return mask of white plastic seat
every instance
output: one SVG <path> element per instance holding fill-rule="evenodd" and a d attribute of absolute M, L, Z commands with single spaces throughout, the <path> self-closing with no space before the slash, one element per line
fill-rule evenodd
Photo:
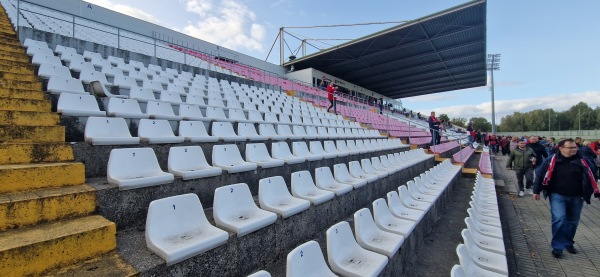
<path fill-rule="evenodd" d="M 374 168 L 371 163 L 371 160 L 369 159 L 361 159 L 361 166 L 363 171 L 367 174 L 372 175 L 376 175 L 380 178 L 383 178 L 389 175 L 387 171 L 379 171 Z"/>
<path fill-rule="evenodd" d="M 273 176 L 275 177 L 266 178 L 259 180 L 259 202 L 262 209 L 277 213 L 282 216 L 283 219 L 306 210 L 310 207 L 310 201 L 303 199 L 293 197 L 288 190 L 283 177 L 279 176 Z"/>
<path fill-rule="evenodd" d="M 185 120 L 207 120 L 202 113 L 199 106 L 190 104 L 181 104 L 179 108 L 179 115 Z"/>
<path fill-rule="evenodd" d="M 215 190 L 213 206 L 213 216 L 217 226 L 236 233 L 238 237 L 240 237 L 255 231 L 272 224 L 277 220 L 277 214 L 257 208 L 247 184 L 242 183 L 219 187 Z"/>
<path fill-rule="evenodd" d="M 87 95 L 66 93 L 61 93 L 57 105 L 57 112 L 63 115 L 70 116 L 76 116 L 83 117 L 94 116 L 101 117 L 106 116 L 106 112 L 99 109 L 98 104 L 95 97 L 91 95 Z"/>
<path fill-rule="evenodd" d="M 247 161 L 250 162 L 255 163 L 259 166 L 263 168 L 268 168 L 282 166 L 285 164 L 285 160 L 275 159 L 271 158 L 268 152 L 266 145 L 263 143 L 250 143 L 246 145 L 245 156 Z"/>
<path fill-rule="evenodd" d="M 467 212 L 469 215 L 473 220 L 481 222 L 483 224 L 496 227 L 501 228 L 501 223 L 499 218 L 484 216 L 480 214 L 473 210 L 473 208 L 469 208 L 468 207 Z"/>
<path fill-rule="evenodd" d="M 383 255 L 364 249 L 356 242 L 349 225 L 345 220 L 329 228 L 326 233 L 327 241 L 327 253 L 329 264 L 334 272 L 344 276 L 351 276 L 355 277 L 362 276 L 378 276 L 388 263 L 388 258 Z"/>
<path fill-rule="evenodd" d="M 307 161 L 311 161 L 322 160 L 323 158 L 322 156 L 314 154 L 310 152 L 306 143 L 307 142 L 301 141 L 296 141 L 292 142 L 292 152 L 294 156 L 302 157 L 306 159 Z"/>
<path fill-rule="evenodd" d="M 148 101 L 146 109 L 146 113 L 152 118 L 156 119 L 175 120 L 182 120 L 182 117 L 175 115 L 172 107 L 170 103 L 157 101 Z"/>
<path fill-rule="evenodd" d="M 411 220 L 395 217 L 390 211 L 387 203 L 384 198 L 380 198 L 372 202 L 374 220 L 379 228 L 385 231 L 390 232 L 408 237 L 417 225 L 417 222 Z"/>
<path fill-rule="evenodd" d="M 368 180 L 363 178 L 355 178 L 351 176 L 346 165 L 347 164 L 336 164 L 333 166 L 334 170 L 334 176 L 336 181 L 347 184 L 351 185 L 355 188 L 358 188 L 364 186 L 368 183 Z"/>
<path fill-rule="evenodd" d="M 381 230 L 376 224 L 369 209 L 368 208 L 364 208 L 354 213 L 354 226 L 355 236 L 358 243 L 362 248 L 385 255 L 391 259 L 397 253 L 405 238 L 401 235 Z"/>
<path fill-rule="evenodd" d="M 482 235 L 492 237 L 492 238 L 503 239 L 502 230 L 501 228 L 488 225 L 486 225 L 480 222 L 469 217 L 466 217 L 465 220 L 466 225 L 468 226 L 469 230 L 478 232 Z"/>
<path fill-rule="evenodd" d="M 437 197 L 432 195 L 427 195 L 420 192 L 417 188 L 417 186 L 413 180 L 411 180 L 407 182 L 407 190 L 410 196 L 414 199 L 420 201 L 432 203 L 437 199 Z"/>
<path fill-rule="evenodd" d="M 107 178 L 109 183 L 118 185 L 120 190 L 124 190 L 170 183 L 174 181 L 174 174 L 163 172 L 160 167 L 156 156 L 152 148 L 121 148 L 111 150 L 107 168 Z"/>
<path fill-rule="evenodd" d="M 231 122 L 214 122 L 212 123 L 211 132 L 212 136 L 224 141 L 243 141 L 247 139 L 246 137 L 237 135 L 234 130 L 233 125 Z"/>
<path fill-rule="evenodd" d="M 315 241 L 311 240 L 293 249 L 287 256 L 286 277 L 305 277 L 309 276 L 320 277 L 334 277 L 336 276 L 329 268 L 326 263 L 319 244 Z"/>
<path fill-rule="evenodd" d="M 333 158 L 335 158 L 337 155 L 334 153 L 327 153 L 323 148 L 323 146 L 320 141 L 310 141 L 309 143 L 310 147 L 310 151 L 313 155 L 317 155 L 322 157 L 326 159 Z"/>
<path fill-rule="evenodd" d="M 292 195 L 295 197 L 308 200 L 314 205 L 318 205 L 322 203 L 330 200 L 335 197 L 335 193 L 330 191 L 324 190 L 317 188 L 315 184 L 309 171 L 299 171 L 291 174 L 291 187 Z"/>
<path fill-rule="evenodd" d="M 129 90 L 129 98 L 134 99 L 135 99 L 140 102 L 156 101 L 156 98 L 153 91 L 149 89 L 143 88 L 137 88 L 137 87 Z"/>
<path fill-rule="evenodd" d="M 247 276 L 248 277 L 271 277 L 271 274 L 268 272 L 264 270 L 263 270 L 256 272 Z"/>
<path fill-rule="evenodd" d="M 402 185 L 398 187 L 398 193 L 401 201 L 403 205 L 412 209 L 415 209 L 423 211 L 428 211 L 432 204 L 427 202 L 421 201 L 416 200 L 411 197 L 406 186 Z"/>
<path fill-rule="evenodd" d="M 48 82 L 47 87 L 47 91 L 52 94 L 70 93 L 75 94 L 90 94 L 85 91 L 82 84 L 80 80 L 69 77 L 57 76 L 50 76 Z"/>
<path fill-rule="evenodd" d="M 137 88 L 139 87 L 137 84 L 136 80 L 127 76 L 116 74 L 113 81 L 113 85 L 120 88 L 129 89 Z"/>
<path fill-rule="evenodd" d="M 470 236 L 466 235 L 468 236 L 463 236 L 464 243 L 469 253 L 469 255 L 477 266 L 484 269 L 508 276 L 508 270 L 507 261 L 505 256 L 497 253 L 486 251 L 477 246 L 476 242 L 472 241 Z"/>
<path fill-rule="evenodd" d="M 478 266 L 473 260 L 465 245 L 463 244 L 459 244 L 456 249 L 457 255 L 459 259 L 460 265 L 464 272 L 466 276 L 478 276 L 493 277 L 497 277 L 508 276 L 502 274 L 484 269 Z"/>
<path fill-rule="evenodd" d="M 339 196 L 348 192 L 352 191 L 353 187 L 352 185 L 347 184 L 336 181 L 329 167 L 320 167 L 315 169 L 315 183 L 318 188 L 331 191 L 335 193 Z"/>
<path fill-rule="evenodd" d="M 160 94 L 160 101 L 166 102 L 174 104 L 182 104 L 183 102 L 180 95 L 178 93 L 174 92 L 166 91 L 162 91 Z"/>
<path fill-rule="evenodd" d="M 235 173 L 239 172 L 255 170 L 257 168 L 257 164 L 244 161 L 241 156 L 240 152 L 238 148 L 235 144 L 231 144 L 227 145 L 213 145 L 212 160 L 213 166 L 217 166 L 222 168 L 230 173 Z"/>
<path fill-rule="evenodd" d="M 152 201 L 149 206 L 146 221 L 145 238 L 147 247 L 153 252 L 166 261 L 167 265 L 171 265 L 207 251 L 226 243 L 229 237 L 228 233 L 211 225 L 207 219 L 197 194 L 184 194 Z"/>
<path fill-rule="evenodd" d="M 142 141 L 145 141 L 151 144 L 170 143 L 181 143 L 184 141 L 184 137 L 175 136 L 171 128 L 171 126 L 167 120 L 145 119 L 140 119 L 138 127 L 138 135 Z"/>
<path fill-rule="evenodd" d="M 391 168 L 386 168 L 383 166 L 379 157 L 375 156 L 376 157 L 371 157 L 371 165 L 373 168 L 374 169 L 379 172 L 384 172 L 388 174 L 393 174 L 395 171 L 395 169 Z"/>
<path fill-rule="evenodd" d="M 323 142 L 323 146 L 325 153 L 328 153 L 336 155 L 338 157 L 343 157 L 348 155 L 348 153 L 343 153 L 338 150 L 336 146 L 334 141 L 328 140 L 327 140 Z"/>
<path fill-rule="evenodd" d="M 180 177 L 184 180 L 202 178 L 221 175 L 222 173 L 222 169 L 218 167 L 210 166 L 207 161 L 203 151 L 200 146 L 181 146 L 179 147 L 172 147 L 169 149 L 168 164 L 168 171 L 176 176 Z"/>
<path fill-rule="evenodd" d="M 262 140 L 266 140 L 268 138 L 258 135 L 258 134 L 254 123 L 238 123 L 237 127 L 238 133 L 239 136 L 244 137 L 252 141 Z"/>
<path fill-rule="evenodd" d="M 452 277 L 465 277 L 467 276 L 460 265 L 456 265 L 456 264 L 452 267 L 450 275 Z"/>
<path fill-rule="evenodd" d="M 218 107 L 206 107 L 206 118 L 211 120 L 214 121 L 222 121 L 220 122 L 226 121 L 230 121 L 226 116 L 224 111 L 222 108 Z"/>
<path fill-rule="evenodd" d="M 398 193 L 395 191 L 391 191 L 386 194 L 387 199 L 388 207 L 391 213 L 396 217 L 418 222 L 424 217 L 425 213 L 424 211 L 410 208 L 404 205 L 400 199 Z"/>
<path fill-rule="evenodd" d="M 302 137 L 299 137 L 293 134 L 291 129 L 289 125 L 288 125 L 281 124 L 277 125 L 277 134 L 282 137 L 286 139 L 290 139 L 293 140 L 298 139 L 302 139 Z"/>
<path fill-rule="evenodd" d="M 259 134 L 260 135 L 269 139 L 274 140 L 284 140 L 287 138 L 286 137 L 278 135 L 276 132 L 273 124 L 269 124 L 261 123 L 259 126 L 258 130 Z"/>
<path fill-rule="evenodd" d="M 247 119 L 244 111 L 239 109 L 229 109 L 228 114 L 228 119 L 232 121 L 239 122 L 253 122 Z"/>
<path fill-rule="evenodd" d="M 72 78 L 70 70 L 66 67 L 61 65 L 44 63 L 42 64 L 41 64 L 38 70 L 38 76 L 43 79 L 47 79 L 51 77 L 52 76 L 59 76 L 68 78 Z"/>
<path fill-rule="evenodd" d="M 91 145 L 121 145 L 138 144 L 140 141 L 139 137 L 132 137 L 129 131 L 127 124 L 123 118 L 93 117 L 89 117 L 86 123 L 84 133 L 85 141 L 93 144 Z"/>
<path fill-rule="evenodd" d="M 179 136 L 184 138 L 186 141 L 195 142 L 217 142 L 219 138 L 217 137 L 209 136 L 206 130 L 206 127 L 203 121 L 181 121 L 179 125 Z"/>
<path fill-rule="evenodd" d="M 349 164 L 349 172 L 352 178 L 367 180 L 368 184 L 375 181 L 379 179 L 379 176 L 377 175 L 368 174 L 364 172 L 359 162 L 357 161 L 350 161 Z"/>
<path fill-rule="evenodd" d="M 472 241 L 480 248 L 486 251 L 491 252 L 497 253 L 497 254 L 505 256 L 506 254 L 504 243 L 501 239 L 486 236 L 481 234 L 475 230 L 471 231 L 471 230 L 467 228 L 462 230 L 461 234 L 463 238 L 463 240 L 468 239 Z"/>
<path fill-rule="evenodd" d="M 106 112 L 109 116 L 115 117 L 130 118 L 136 119 L 147 118 L 149 117 L 149 115 L 142 113 L 138 102 L 134 99 L 126 99 L 110 97 L 108 101 Z"/>
<path fill-rule="evenodd" d="M 291 151 L 287 142 L 273 142 L 271 145 L 271 151 L 273 158 L 285 161 L 285 163 L 290 164 L 294 164 L 301 163 L 307 160 L 306 159 L 306 158 L 293 155 Z"/>

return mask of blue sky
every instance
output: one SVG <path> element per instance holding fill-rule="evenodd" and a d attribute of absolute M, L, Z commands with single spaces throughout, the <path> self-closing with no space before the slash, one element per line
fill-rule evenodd
<path fill-rule="evenodd" d="M 600 60 L 598 52 L 600 48 L 600 22 L 597 18 L 600 10 L 600 0 L 561 1 L 557 0 L 487 0 L 487 53 L 502 53 L 501 70 L 495 73 L 497 124 L 502 116 L 514 112 L 550 107 L 560 111 L 566 109 L 580 101 L 586 101 L 591 107 L 600 106 Z M 412 20 L 467 2 L 463 0 L 408 0 L 386 1 L 380 0 L 364 1 L 282 0 L 276 1 L 254 0 L 89 0 L 89 2 L 168 27 L 264 60 L 281 26 L 306 26 Z M 458 91 L 454 91 L 402 99 L 406 108 L 427 113 L 431 111 L 469 118 L 477 115 L 491 119 L 490 93 L 489 86 Z M 393 24 L 355 27 L 300 29 L 287 29 L 291 33 L 310 38 L 357 38 L 393 26 Z M 278 64 L 279 50 L 277 44 L 268 60 Z M 299 41 L 290 38 L 286 41 L 294 51 L 299 45 Z M 314 42 L 320 48 L 328 45 Z M 331 45 L 342 41 L 329 41 Z M 318 51 L 310 46 L 308 51 Z"/>

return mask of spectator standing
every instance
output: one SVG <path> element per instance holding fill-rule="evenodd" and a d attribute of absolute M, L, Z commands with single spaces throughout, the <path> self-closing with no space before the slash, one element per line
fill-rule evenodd
<path fill-rule="evenodd" d="M 519 197 L 524 196 L 526 191 L 529 195 L 531 193 L 531 189 L 533 182 L 533 168 L 535 164 L 536 160 L 534 151 L 530 148 L 526 147 L 526 143 L 524 140 L 520 140 L 516 149 L 511 151 L 509 158 L 507 162 L 506 167 L 514 170 L 516 175 L 519 188 Z M 525 178 L 525 184 L 523 183 Z"/>
<path fill-rule="evenodd" d="M 489 139 L 489 144 L 491 149 L 494 154 L 497 154 L 498 152 L 498 139 L 496 135 L 494 134 L 492 134 Z"/>
<path fill-rule="evenodd" d="M 326 89 L 328 93 L 328 100 L 330 101 L 330 105 L 327 110 L 329 112 L 331 108 L 334 108 L 334 113 L 336 112 L 335 101 L 335 97 L 334 95 L 337 88 L 337 87 L 333 85 L 333 82 L 330 82 Z"/>
<path fill-rule="evenodd" d="M 539 161 L 539 165 L 546 157 L 547 159 L 548 155 L 546 151 L 544 146 L 539 142 L 539 137 L 537 136 L 530 136 L 529 138 L 529 142 L 527 145 L 527 147 L 532 149 L 535 152 L 537 161 Z"/>
<path fill-rule="evenodd" d="M 378 100 L 379 110 L 380 108 L 380 114 L 383 114 L 383 105 L 384 107 L 383 101 L 383 97 L 380 97 Z"/>
<path fill-rule="evenodd" d="M 431 132 L 432 136 L 431 145 L 436 145 L 440 144 L 440 127 L 441 123 L 440 122 L 435 116 L 435 112 L 432 111 L 430 117 L 428 118 L 429 128 Z"/>
<path fill-rule="evenodd" d="M 561 258 L 564 248 L 568 252 L 574 254 L 578 252 L 574 245 L 574 239 L 582 210 L 584 200 L 589 206 L 592 193 L 596 197 L 600 197 L 600 193 L 596 181 L 597 177 L 594 173 L 596 169 L 595 165 L 588 160 L 579 153 L 575 141 L 571 139 L 565 139 L 558 143 L 558 152 L 552 155 L 540 165 L 536 172 L 537 176 L 544 176 L 544 178 L 537 178 L 534 187 L 533 200 L 540 200 L 540 193 L 543 192 L 545 198 L 549 196 L 550 200 L 550 208 L 552 220 L 552 237 L 551 244 L 553 257 Z"/>
<path fill-rule="evenodd" d="M 580 148 L 579 146 L 579 151 L 582 156 L 595 163 L 597 156 L 597 155 L 594 151 L 590 146 L 591 143 L 588 141 L 586 140 L 582 142 L 582 146 Z"/>
<path fill-rule="evenodd" d="M 500 141 L 500 146 L 502 150 L 502 154 L 503 156 L 510 153 L 509 146 L 510 144 L 509 137 L 505 136 L 503 136 Z"/>
<path fill-rule="evenodd" d="M 510 143 L 509 144 L 509 153 L 515 149 L 517 148 L 519 140 L 516 136 L 512 136 L 511 139 Z"/>
<path fill-rule="evenodd" d="M 485 132 L 484 137 L 483 135 L 484 140 L 484 144 L 485 146 L 489 146 L 490 138 L 489 134 L 487 133 L 489 132 Z"/>
<path fill-rule="evenodd" d="M 599 154 L 600 148 L 600 139 L 599 139 L 595 141 L 590 144 L 590 148 L 595 151 L 596 154 Z"/>

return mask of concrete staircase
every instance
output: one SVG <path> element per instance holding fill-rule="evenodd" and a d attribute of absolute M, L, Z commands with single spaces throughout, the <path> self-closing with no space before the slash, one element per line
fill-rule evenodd
<path fill-rule="evenodd" d="M 76 267 L 92 259 L 108 260 L 120 265 L 110 267 L 114 270 L 98 274 L 106 276 L 132 276 L 136 272 L 116 255 L 116 225 L 102 216 L 92 214 L 96 209 L 96 191 L 85 183 L 84 164 L 74 162 L 73 151 L 65 141 L 65 128 L 59 125 L 59 116 L 51 111 L 51 105 L 44 92 L 25 51 L 20 45 L 4 10 L 0 8 L 0 276 L 25 276 L 38 275 L 72 266 Z"/>

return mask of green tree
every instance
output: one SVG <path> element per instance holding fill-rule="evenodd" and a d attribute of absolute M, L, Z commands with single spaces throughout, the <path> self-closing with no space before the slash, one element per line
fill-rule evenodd
<path fill-rule="evenodd" d="M 450 120 L 447 114 L 440 114 L 438 118 L 440 121 L 444 121 L 446 122 L 450 121 Z"/>
<path fill-rule="evenodd" d="M 482 132 L 491 131 L 491 123 L 486 119 L 482 117 L 474 117 L 469 120 L 469 121 L 473 123 L 473 128 L 476 130 L 481 130 Z"/>
<path fill-rule="evenodd" d="M 454 125 L 460 126 L 462 127 L 466 127 L 467 119 L 465 118 L 460 117 L 457 117 L 453 118 L 449 121 Z"/>

